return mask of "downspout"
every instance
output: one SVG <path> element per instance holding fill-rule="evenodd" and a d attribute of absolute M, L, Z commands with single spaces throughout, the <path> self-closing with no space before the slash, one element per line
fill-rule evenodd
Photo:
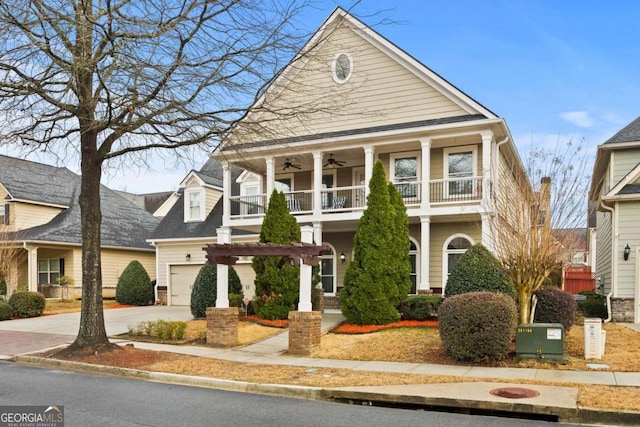
<path fill-rule="evenodd" d="M 493 159 L 494 164 L 491 171 L 492 175 L 493 189 L 491 197 L 492 197 L 492 202 L 496 201 L 495 200 L 495 195 L 498 188 L 500 184 L 499 181 L 499 170 L 498 172 L 499 163 L 500 147 L 504 144 L 508 142 L 509 138 L 508 136 L 501 141 L 496 143 L 496 153 Z"/>
<path fill-rule="evenodd" d="M 612 318 L 611 298 L 613 291 L 613 281 L 615 277 L 615 270 L 612 265 L 611 283 L 611 287 L 610 291 L 606 296 L 607 309 L 608 313 L 608 317 L 603 321 L 606 323 L 611 322 Z M 614 209 L 606 205 L 600 199 L 599 206 L 608 211 L 612 214 L 612 223 L 614 220 Z M 615 232 L 615 227 L 612 226 L 612 232 Z M 612 243 L 612 252 L 614 247 Z M 613 253 L 612 256 L 613 259 Z"/>
<path fill-rule="evenodd" d="M 155 248 L 155 261 L 156 275 L 155 273 L 156 278 L 154 288 L 154 305 L 158 305 L 159 304 L 158 293 L 158 286 L 159 268 L 159 263 L 156 243 L 152 241 L 151 243 L 149 244 Z"/>

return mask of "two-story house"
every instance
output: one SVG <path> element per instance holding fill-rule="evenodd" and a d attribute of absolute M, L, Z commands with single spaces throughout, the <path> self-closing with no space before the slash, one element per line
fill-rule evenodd
<path fill-rule="evenodd" d="M 75 287 L 68 290 L 70 297 L 81 295 L 82 273 L 82 262 L 80 208 L 78 201 L 80 190 L 80 176 L 67 169 L 0 155 L 0 196 L 3 200 L 0 210 L 0 253 L 2 257 L 2 279 L 6 281 L 9 295 L 19 286 L 28 286 L 29 291 L 43 290 L 47 296 L 60 296 L 60 288 L 53 292 L 59 277 L 64 275 L 71 276 L 75 282 Z M 155 274 L 155 251 L 144 239 L 158 226 L 159 219 L 103 185 L 101 189 L 102 227 L 102 272 L 104 296 L 113 296 L 120 274 L 132 260 L 139 260 L 153 278 Z"/>
<path fill-rule="evenodd" d="M 640 222 L 640 116 L 604 143 L 598 146 L 589 195 L 590 200 L 597 202 L 596 263 L 596 285 L 606 294 L 611 296 L 611 316 L 614 321 L 640 322 L 640 230 L 638 226 Z"/>
<path fill-rule="evenodd" d="M 351 259 L 355 229 L 365 207 L 374 162 L 382 160 L 389 180 L 395 183 L 404 197 L 410 223 L 413 293 L 443 292 L 452 265 L 472 244 L 481 243 L 492 248 L 491 222 L 501 207 L 509 203 L 510 192 L 517 191 L 514 176 L 523 174 L 523 167 L 505 121 L 369 27 L 338 7 L 329 17 L 301 51 L 301 55 L 284 70 L 256 103 L 254 112 L 248 115 L 211 156 L 221 163 L 222 204 L 220 226 L 258 234 L 270 194 L 275 189 L 285 192 L 290 210 L 301 225 L 313 226 L 315 241 L 331 248 L 322 258 L 322 283 L 326 296 L 335 298 L 342 286 L 343 275 Z M 184 204 L 192 201 L 185 188 Z M 238 169 L 245 171 L 239 175 L 233 172 Z"/>

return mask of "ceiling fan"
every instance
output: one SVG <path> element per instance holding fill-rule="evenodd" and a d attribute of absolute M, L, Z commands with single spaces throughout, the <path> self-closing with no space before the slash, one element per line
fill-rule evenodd
<path fill-rule="evenodd" d="M 290 168 L 292 168 L 300 170 L 302 166 L 292 163 L 288 157 L 284 163 L 284 166 L 282 170 L 286 170 Z"/>
<path fill-rule="evenodd" d="M 327 163 L 323 166 L 326 167 L 331 167 L 336 166 L 343 167 L 346 162 L 347 161 L 342 161 L 336 160 L 333 156 L 333 154 L 330 154 L 329 158 L 327 159 Z"/>

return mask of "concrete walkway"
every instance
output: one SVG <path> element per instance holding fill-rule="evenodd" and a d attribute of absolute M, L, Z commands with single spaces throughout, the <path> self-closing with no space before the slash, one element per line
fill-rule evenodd
<path fill-rule="evenodd" d="M 175 383 L 213 387 L 241 391 L 261 392 L 322 399 L 450 407 L 536 414 L 552 414 L 565 421 L 580 420 L 609 420 L 612 416 L 616 425 L 640 425 L 640 414 L 617 411 L 613 412 L 577 408 L 577 388 L 562 384 L 592 384 L 640 387 L 640 372 L 574 371 L 548 369 L 480 367 L 391 362 L 320 359 L 287 355 L 288 331 L 257 343 L 238 348 L 228 349 L 135 342 L 135 348 L 177 353 L 235 362 L 306 367 L 310 370 L 321 368 L 335 368 L 362 371 L 455 376 L 464 379 L 472 378 L 477 381 L 442 384 L 360 387 L 345 387 L 330 389 L 281 385 L 256 384 L 181 375 L 159 373 L 133 374 L 138 378 Z M 71 342 L 77 333 L 79 313 L 0 322 L 0 359 L 31 352 L 57 345 Z M 155 306 L 105 310 L 105 320 L 108 333 L 112 335 L 126 332 L 129 325 L 147 320 L 189 320 L 191 316 L 188 307 Z M 328 311 L 322 315 L 323 334 L 344 319 L 338 311 Z M 494 395 L 497 389 L 534 391 L 537 396 L 515 399 Z M 541 380 L 557 383 L 557 386 L 518 385 L 517 380 Z M 47 363 L 47 359 L 31 358 L 27 355 L 17 359 L 26 363 Z M 127 375 L 125 370 L 113 370 L 112 375 Z M 124 344 L 130 341 L 112 338 L 113 342 Z M 640 332 L 640 325 L 624 325 Z"/>

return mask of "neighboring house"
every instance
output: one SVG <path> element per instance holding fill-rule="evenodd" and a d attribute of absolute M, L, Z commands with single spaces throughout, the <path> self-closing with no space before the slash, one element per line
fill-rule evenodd
<path fill-rule="evenodd" d="M 369 180 L 376 160 L 382 160 L 389 179 L 394 182 L 404 197 L 410 224 L 413 293 L 442 293 L 452 267 L 462 254 L 476 242 L 493 248 L 490 220 L 517 189 L 514 176 L 525 174 L 507 125 L 504 120 L 348 13 L 338 7 L 302 50 L 313 50 L 302 59 L 290 64 L 256 104 L 256 112 L 249 115 L 211 156 L 222 164 L 221 181 L 223 200 L 221 225 L 235 231 L 239 229 L 259 232 L 269 196 L 274 189 L 285 192 L 290 210 L 301 224 L 313 226 L 315 242 L 331 248 L 322 258 L 322 284 L 329 303 L 335 304 L 347 266 L 352 259 L 354 232 L 366 204 Z M 186 252 L 194 256 L 195 248 L 181 251 L 182 261 Z M 237 167 L 245 171 L 238 176 L 234 172 Z"/>
<path fill-rule="evenodd" d="M 222 226 L 222 166 L 217 160 L 209 159 L 200 170 L 189 172 L 181 183 L 170 208 L 154 232 L 148 236 L 148 240 L 156 249 L 157 298 L 162 302 L 171 305 L 190 305 L 191 288 L 198 273 L 206 260 L 203 249 L 206 245 L 217 241 L 217 229 Z M 253 295 L 253 284 L 254 276 L 249 259 L 241 259 L 235 267 L 241 279 L 245 295 Z M 249 233 L 235 229 L 233 235 L 234 241 L 257 241 L 258 237 L 257 233 Z M 235 169 L 232 175 L 234 179 L 240 177 L 241 171 Z"/>
<path fill-rule="evenodd" d="M 12 262 L 6 268 L 4 280 L 8 283 L 9 294 L 19 286 L 27 285 L 30 291 L 42 290 L 49 296 L 59 296 L 59 289 L 51 287 L 57 284 L 57 278 L 64 275 L 73 277 L 76 288 L 68 290 L 71 297 L 81 295 L 82 280 L 80 207 L 78 201 L 81 177 L 67 169 L 0 155 L 0 197 L 4 199 L 4 205 L 0 207 L 0 222 L 4 225 L 0 234 L 0 253 Z M 103 296 L 113 296 L 120 273 L 133 260 L 139 260 L 153 279 L 155 275 L 155 250 L 144 240 L 158 225 L 159 219 L 104 186 L 101 189 L 102 228 L 101 233 Z"/>
<path fill-rule="evenodd" d="M 613 320 L 640 323 L 640 158 L 640 117 L 598 147 L 589 196 L 590 200 L 598 202 L 596 246 L 596 275 L 597 286 L 602 286 L 604 293 L 611 294 Z"/>
<path fill-rule="evenodd" d="M 135 194 L 122 191 L 118 191 L 114 190 L 116 193 L 132 202 L 141 208 L 147 211 L 157 217 L 163 217 L 177 199 L 177 195 L 174 191 L 143 194 Z"/>

